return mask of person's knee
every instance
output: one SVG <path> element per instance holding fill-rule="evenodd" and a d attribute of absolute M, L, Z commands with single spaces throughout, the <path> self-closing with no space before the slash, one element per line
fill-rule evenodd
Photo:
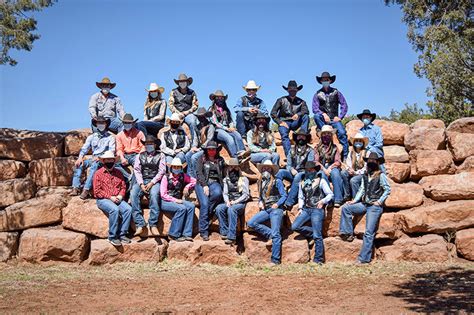
<path fill-rule="evenodd" d="M 247 226 L 252 229 L 255 229 L 256 225 L 256 224 L 255 220 L 251 219 L 247 222 Z"/>

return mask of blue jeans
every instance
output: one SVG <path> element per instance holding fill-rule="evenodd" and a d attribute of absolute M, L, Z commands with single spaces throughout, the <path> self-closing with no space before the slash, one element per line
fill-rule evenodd
<path fill-rule="evenodd" d="M 340 223 L 340 234 L 351 235 L 353 234 L 353 222 L 352 224 L 353 215 L 362 215 L 366 214 L 366 226 L 363 238 L 363 244 L 358 259 L 361 263 L 367 263 L 372 260 L 373 244 L 379 221 L 384 209 L 381 206 L 369 205 L 360 202 L 350 205 L 344 205 L 342 208 Z"/>
<path fill-rule="evenodd" d="M 119 239 L 127 235 L 129 229 L 131 218 L 132 209 L 130 205 L 124 201 L 117 205 L 109 199 L 97 199 L 96 202 L 98 208 L 104 212 L 108 216 L 109 222 L 109 239 Z"/>
<path fill-rule="evenodd" d="M 229 207 L 224 203 L 216 206 L 216 212 L 219 222 L 219 231 L 220 235 L 225 236 L 231 240 L 236 240 L 236 236 L 237 224 L 238 217 L 242 215 L 246 206 L 246 203 L 240 203 L 233 205 Z"/>
<path fill-rule="evenodd" d="M 245 147 L 243 142 L 242 137 L 237 131 L 229 132 L 228 132 L 220 128 L 216 130 L 216 137 L 218 142 L 224 143 L 229 152 L 230 157 L 237 157 L 237 153 L 245 150 Z"/>
<path fill-rule="evenodd" d="M 302 234 L 304 237 L 313 239 L 315 242 L 315 255 L 313 261 L 319 263 L 324 263 L 324 246 L 322 234 L 323 221 L 325 216 L 324 209 L 314 208 L 304 208 L 301 212 L 297 217 L 293 223 L 291 227 L 292 230 Z M 311 227 L 304 225 L 311 219 Z"/>
<path fill-rule="evenodd" d="M 164 126 L 164 122 L 146 121 L 141 121 L 136 123 L 136 128 L 143 132 L 146 137 L 149 134 L 153 135 L 155 138 L 159 132 Z"/>
<path fill-rule="evenodd" d="M 245 119 L 245 112 L 243 111 L 237 111 L 236 114 L 236 128 L 242 138 L 246 138 L 247 132 L 252 129 L 254 125 L 253 120 L 249 120 Z"/>
<path fill-rule="evenodd" d="M 203 187 L 199 183 L 195 187 L 195 191 L 200 204 L 199 221 L 199 231 L 201 236 L 209 236 L 209 230 L 208 232 L 210 221 L 213 217 L 213 213 L 216 207 L 222 200 L 222 189 L 221 185 L 217 182 L 213 182 L 208 185 L 209 189 L 209 196 L 205 196 Z"/>
<path fill-rule="evenodd" d="M 161 203 L 161 209 L 162 211 L 175 213 L 172 220 L 168 233 L 169 236 L 176 238 L 183 236 L 188 237 L 192 237 L 194 214 L 195 208 L 194 204 L 188 201 L 185 201 L 181 204 L 174 202 L 170 202 L 162 200 Z"/>
<path fill-rule="evenodd" d="M 270 153 L 266 152 L 259 152 L 255 153 L 251 153 L 251 162 L 255 164 L 258 163 L 262 163 L 267 160 L 271 160 L 273 164 L 278 165 L 279 165 L 280 160 L 280 156 L 275 152 Z"/>
<path fill-rule="evenodd" d="M 86 159 L 88 160 L 84 160 L 82 166 L 77 167 L 79 168 L 74 168 L 74 172 L 73 176 L 72 185 L 75 188 L 80 188 L 81 184 L 80 181 L 83 170 L 89 168 L 89 172 L 85 182 L 84 185 L 84 189 L 89 190 L 91 190 L 92 186 L 94 173 L 103 165 L 98 161 L 96 161 L 92 159 Z"/>
<path fill-rule="evenodd" d="M 298 172 L 294 177 L 291 172 L 292 171 L 290 171 L 286 169 L 282 169 L 276 174 L 276 178 L 282 180 L 286 180 L 290 182 L 291 182 L 291 184 L 287 199 L 284 204 L 291 207 L 297 202 L 297 200 L 299 189 L 299 185 L 304 175 L 304 172 Z"/>
<path fill-rule="evenodd" d="M 343 180 L 341 174 L 341 170 L 338 168 L 333 168 L 330 173 L 330 181 L 331 181 L 333 185 L 334 197 L 334 202 L 337 203 L 342 203 L 343 199 L 343 190 L 344 192 L 343 185 Z"/>
<path fill-rule="evenodd" d="M 132 214 L 133 220 L 137 227 L 144 227 L 146 224 L 142 212 L 141 206 L 140 204 L 141 198 L 144 194 L 143 190 L 141 189 L 139 183 L 134 183 L 132 190 L 131 188 L 130 199 L 132 207 Z M 160 196 L 160 182 L 154 184 L 150 190 L 148 195 L 150 212 L 149 222 L 148 223 L 150 227 L 157 225 L 160 208 L 159 204 Z M 148 184 L 151 180 L 144 180 L 144 185 Z"/>
<path fill-rule="evenodd" d="M 280 231 L 282 222 L 283 214 L 283 210 L 278 208 L 277 209 L 269 208 L 268 209 L 262 210 L 255 215 L 248 221 L 247 225 L 252 229 L 263 236 L 268 239 L 272 239 L 272 248 L 271 261 L 277 264 L 281 262 L 281 251 L 282 239 Z M 271 228 L 261 223 L 270 220 Z"/>
<path fill-rule="evenodd" d="M 198 136 L 197 132 L 197 118 L 194 114 L 190 113 L 184 119 L 184 124 L 185 122 L 188 126 L 190 130 L 191 136 L 190 138 L 191 142 L 194 138 L 194 137 Z"/>
<path fill-rule="evenodd" d="M 197 173 L 196 169 L 197 161 L 203 156 L 204 152 L 203 150 L 200 150 L 194 153 L 191 150 L 186 153 L 187 172 L 188 174 L 189 175 L 194 178 L 197 178 Z"/>
<path fill-rule="evenodd" d="M 288 128 L 280 126 L 278 128 L 279 133 L 280 133 L 285 154 L 287 157 L 291 147 L 291 142 L 290 144 L 289 134 L 290 130 L 296 131 L 300 126 L 302 130 L 307 131 L 308 131 L 309 123 L 309 117 L 306 113 L 305 115 L 299 117 L 298 120 L 290 120 L 284 121 L 288 124 Z"/>
<path fill-rule="evenodd" d="M 351 177 L 347 171 L 343 170 L 341 173 L 342 179 L 343 179 L 344 199 L 348 199 L 350 197 L 355 198 L 355 196 L 360 188 L 363 176 L 361 175 L 355 175 Z"/>
<path fill-rule="evenodd" d="M 123 131 L 123 124 L 121 120 L 117 117 L 113 117 L 115 118 L 110 118 L 111 122 L 110 126 L 109 127 L 109 131 L 115 134 L 117 134 L 122 131 Z M 92 131 L 93 133 L 98 132 L 98 131 L 97 127 L 96 127 L 91 124 Z"/>
<path fill-rule="evenodd" d="M 348 140 L 346 131 L 344 126 L 341 121 L 336 122 L 332 121 L 330 123 L 326 123 L 322 114 L 315 114 L 314 116 L 314 120 L 316 124 L 318 129 L 321 130 L 322 127 L 327 124 L 331 125 L 337 132 L 337 136 L 340 142 L 343 147 L 343 153 L 342 160 L 345 160 L 349 151 Z"/>
<path fill-rule="evenodd" d="M 169 164 L 170 164 L 175 157 L 180 158 L 181 162 L 184 163 L 186 162 L 186 157 L 185 153 L 181 152 L 180 152 L 174 156 L 166 155 L 165 154 L 166 163 Z"/>
<path fill-rule="evenodd" d="M 133 172 L 131 173 L 127 172 L 120 162 L 117 162 L 115 166 L 122 174 L 127 182 L 130 182 L 133 176 Z M 127 154 L 125 152 L 124 157 L 128 164 L 129 165 L 133 167 L 137 153 L 133 153 Z"/>

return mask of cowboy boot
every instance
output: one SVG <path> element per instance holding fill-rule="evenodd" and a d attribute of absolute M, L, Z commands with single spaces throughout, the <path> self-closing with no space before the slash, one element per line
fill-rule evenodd
<path fill-rule="evenodd" d="M 74 187 L 70 193 L 69 192 L 69 196 L 77 196 L 81 194 L 79 193 L 81 193 L 79 188 Z"/>
<path fill-rule="evenodd" d="M 89 190 L 85 189 L 84 188 L 81 194 L 80 193 L 80 198 L 83 200 L 88 199 L 90 195 Z"/>

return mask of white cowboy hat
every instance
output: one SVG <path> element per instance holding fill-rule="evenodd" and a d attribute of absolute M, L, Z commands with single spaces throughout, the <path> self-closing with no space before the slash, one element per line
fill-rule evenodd
<path fill-rule="evenodd" d="M 180 121 L 178 122 L 182 123 L 182 119 L 180 114 L 176 113 L 174 113 L 169 117 L 166 119 L 169 121 Z"/>
<path fill-rule="evenodd" d="M 105 151 L 100 157 L 100 159 L 115 159 L 115 154 L 114 152 L 109 150 L 110 151 Z"/>
<path fill-rule="evenodd" d="M 261 174 L 264 167 L 268 167 L 272 168 L 273 172 L 273 174 L 277 174 L 275 173 L 279 170 L 279 166 L 274 164 L 273 164 L 271 160 L 267 160 L 262 163 L 257 164 L 257 168 Z"/>
<path fill-rule="evenodd" d="M 323 134 L 324 133 L 333 133 L 334 135 L 335 131 L 332 126 L 328 125 L 324 125 L 321 129 L 319 133 L 319 135 Z"/>
<path fill-rule="evenodd" d="M 171 167 L 184 167 L 184 165 L 181 160 L 180 158 L 175 157 L 169 165 Z"/>
<path fill-rule="evenodd" d="M 162 87 L 161 87 L 156 83 L 151 83 L 149 87 L 149 89 L 147 89 L 145 88 L 146 91 L 149 92 L 159 91 L 161 95 L 162 94 L 164 94 L 162 93 L 166 90 Z"/>
<path fill-rule="evenodd" d="M 351 143 L 354 144 L 355 140 L 362 140 L 363 144 L 364 142 L 364 147 L 367 147 L 369 139 L 363 135 L 363 134 L 359 132 L 360 133 L 358 133 L 350 139 Z"/>
<path fill-rule="evenodd" d="M 243 88 L 244 90 L 253 89 L 259 90 L 261 87 L 262 86 L 256 85 L 256 82 L 253 80 L 249 80 L 245 86 L 243 86 Z"/>

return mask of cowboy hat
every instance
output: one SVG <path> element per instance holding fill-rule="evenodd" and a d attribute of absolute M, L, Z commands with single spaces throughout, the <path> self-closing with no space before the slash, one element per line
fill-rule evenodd
<path fill-rule="evenodd" d="M 121 118 L 119 119 L 124 123 L 134 123 L 138 121 L 138 119 L 134 119 L 132 115 L 133 114 L 127 113 Z"/>
<path fill-rule="evenodd" d="M 356 139 L 357 140 L 362 140 L 363 144 L 364 142 L 364 147 L 367 147 L 369 139 L 363 135 L 363 134 L 359 132 L 355 136 L 351 137 L 350 141 L 353 145 Z"/>
<path fill-rule="evenodd" d="M 320 170 L 321 166 L 318 164 L 317 164 L 313 161 L 307 161 L 304 166 L 305 170 L 313 169 Z"/>
<path fill-rule="evenodd" d="M 227 161 L 226 162 L 226 166 L 231 167 L 239 167 L 240 169 L 241 164 L 240 164 L 238 159 L 236 158 L 231 158 Z"/>
<path fill-rule="evenodd" d="M 260 119 L 265 119 L 267 122 L 268 123 L 270 122 L 270 118 L 269 116 L 264 114 L 265 113 L 258 112 L 254 117 L 254 121 L 256 121 Z"/>
<path fill-rule="evenodd" d="M 116 157 L 114 152 L 110 150 L 106 151 L 98 158 L 103 159 L 115 159 Z"/>
<path fill-rule="evenodd" d="M 301 128 L 299 128 L 299 129 L 294 132 L 293 131 L 292 137 L 295 142 L 297 138 L 297 136 L 302 135 L 306 136 L 307 141 L 308 143 L 311 142 L 312 136 L 310 132 L 309 131 L 305 131 Z"/>
<path fill-rule="evenodd" d="M 149 89 L 144 89 L 148 92 L 153 92 L 158 91 L 161 95 L 165 91 L 164 87 L 160 87 L 158 84 L 154 83 L 150 83 Z"/>
<path fill-rule="evenodd" d="M 206 110 L 205 108 L 201 107 L 199 108 L 198 108 L 196 112 L 194 114 L 195 116 L 200 117 L 206 117 L 208 118 L 212 116 L 213 115 L 212 112 Z"/>
<path fill-rule="evenodd" d="M 201 147 L 203 150 L 212 149 L 217 149 L 215 150 L 219 149 L 219 147 L 215 141 L 208 141 L 208 142 L 202 145 Z"/>
<path fill-rule="evenodd" d="M 104 86 L 109 86 L 112 90 L 116 85 L 116 83 L 112 83 L 110 79 L 108 77 L 104 77 L 100 82 L 96 82 L 96 86 L 99 88 L 102 88 Z"/>
<path fill-rule="evenodd" d="M 362 116 L 365 115 L 370 115 L 372 117 L 371 121 L 374 121 L 376 117 L 376 114 L 371 112 L 369 109 L 364 109 L 361 113 L 357 114 L 357 117 L 361 120 L 362 120 Z"/>
<path fill-rule="evenodd" d="M 167 117 L 167 121 L 169 122 L 170 121 L 174 121 L 182 123 L 182 119 L 180 114 L 176 113 L 174 113 L 169 117 Z"/>
<path fill-rule="evenodd" d="M 106 129 L 108 129 L 111 123 L 111 122 L 110 118 L 105 118 L 101 116 L 97 116 L 99 117 L 93 118 L 91 122 L 94 127 L 96 127 L 97 123 L 106 123 Z"/>
<path fill-rule="evenodd" d="M 290 88 L 296 88 L 299 92 L 303 87 L 303 85 L 300 85 L 298 86 L 295 80 L 290 80 L 288 83 L 287 87 L 286 87 L 283 85 L 282 84 L 283 89 L 288 90 Z"/>
<path fill-rule="evenodd" d="M 334 134 L 336 131 L 332 126 L 328 125 L 324 125 L 321 129 L 318 134 L 318 136 L 320 136 L 324 133 L 330 133 Z"/>
<path fill-rule="evenodd" d="M 221 90 L 216 90 L 215 92 L 209 95 L 210 100 L 214 101 L 215 97 L 220 96 L 224 97 L 224 100 L 227 100 L 228 96 L 229 95 L 224 95 L 223 91 Z"/>
<path fill-rule="evenodd" d="M 257 83 L 253 80 L 249 80 L 245 86 L 243 86 L 243 89 L 246 90 L 253 89 L 258 90 L 262 87 L 258 85 L 255 84 Z"/>
<path fill-rule="evenodd" d="M 279 170 L 279 166 L 274 164 L 273 164 L 271 160 L 267 160 L 262 163 L 258 163 L 257 165 L 257 169 L 258 169 L 261 174 L 264 167 L 270 167 L 275 175 L 278 170 Z"/>
<path fill-rule="evenodd" d="M 185 74 L 179 74 L 178 79 L 174 79 L 174 82 L 177 84 L 179 84 L 179 82 L 183 82 L 186 81 L 190 86 L 193 82 L 193 78 L 191 77 L 189 77 Z"/>
<path fill-rule="evenodd" d="M 184 167 L 186 164 L 182 162 L 180 158 L 176 157 L 175 157 L 169 165 L 171 167 L 180 167 L 184 168 Z"/>
<path fill-rule="evenodd" d="M 322 84 L 322 79 L 325 78 L 329 78 L 331 84 L 335 82 L 336 78 L 336 75 L 331 76 L 329 73 L 330 72 L 323 72 L 320 77 L 318 76 L 316 76 L 316 79 L 318 83 Z"/>
<path fill-rule="evenodd" d="M 368 151 L 365 157 L 362 159 L 367 162 L 367 160 L 372 159 L 376 160 L 381 164 L 383 164 L 385 161 L 383 157 L 379 157 L 379 155 L 377 153 Z"/>
<path fill-rule="evenodd" d="M 142 144 L 152 143 L 154 144 L 159 148 L 161 144 L 161 141 L 155 137 L 151 135 L 147 135 L 144 139 L 140 140 Z"/>

